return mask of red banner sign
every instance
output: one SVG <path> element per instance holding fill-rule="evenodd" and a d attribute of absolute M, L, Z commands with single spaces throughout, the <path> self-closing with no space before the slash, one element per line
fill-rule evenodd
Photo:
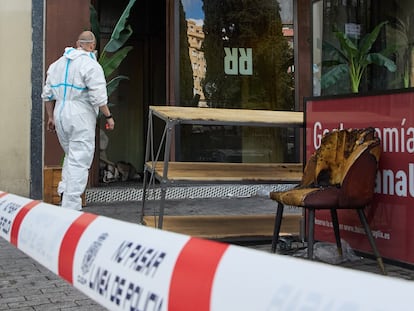
<path fill-rule="evenodd" d="M 386 258 L 413 264 L 414 260 L 414 115 L 414 92 L 411 90 L 406 92 L 361 96 L 310 99 L 306 101 L 305 109 L 306 127 L 306 151 L 307 157 L 319 147 L 322 135 L 333 129 L 374 127 L 381 140 L 383 151 L 380 161 L 375 192 L 375 198 L 372 206 L 365 210 L 372 231 L 381 255 Z M 367 253 L 371 251 L 366 235 L 357 215 L 353 210 L 344 210 L 339 212 L 339 217 L 341 238 L 347 241 L 354 249 Z M 315 239 L 334 242 L 334 238 L 331 220 L 329 212 L 317 211 L 315 223 Z"/>

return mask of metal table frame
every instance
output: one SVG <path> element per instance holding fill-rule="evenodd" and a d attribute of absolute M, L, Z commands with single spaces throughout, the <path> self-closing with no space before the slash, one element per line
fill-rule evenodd
<path fill-rule="evenodd" d="M 263 127 L 279 127 L 304 128 L 304 116 L 302 112 L 239 109 L 211 108 L 178 107 L 176 106 L 150 106 L 148 120 L 148 126 L 144 170 L 143 188 L 141 216 L 141 223 L 143 223 L 145 204 L 147 197 L 147 191 L 150 185 L 155 185 L 157 163 L 164 146 L 164 156 L 162 174 L 158 174 L 161 186 L 158 228 L 163 228 L 164 206 L 167 188 L 171 185 L 171 181 L 168 177 L 173 131 L 176 126 L 185 124 L 210 125 L 227 125 L 240 126 Z M 154 117 L 157 117 L 165 122 L 164 131 L 157 149 L 154 143 Z"/>

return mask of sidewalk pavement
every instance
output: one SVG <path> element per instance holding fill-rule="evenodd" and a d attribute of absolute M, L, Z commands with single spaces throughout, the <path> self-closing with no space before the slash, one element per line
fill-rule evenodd
<path fill-rule="evenodd" d="M 19 311 L 38 311 L 61 310 L 68 311 L 73 310 L 90 311 L 107 310 L 102 307 L 41 265 L 30 258 L 0 237 L 0 311 L 8 310 Z M 275 210 L 274 201 L 257 197 L 244 198 L 191 199 L 166 201 L 165 214 L 170 215 L 212 214 L 216 215 L 235 214 L 254 214 L 260 210 L 260 214 L 274 214 Z M 142 206 L 140 201 L 130 202 L 98 203 L 89 203 L 83 210 L 88 212 L 129 222 L 138 223 Z M 344 262 L 337 266 L 371 273 L 380 274 L 376 261 L 369 258 L 361 258 L 360 260 Z M 385 265 L 388 272 L 388 276 L 410 280 L 414 280 L 414 268 L 409 266 L 404 267 L 386 261 Z M 251 243 L 245 247 L 255 248 L 260 251 L 270 252 L 270 243 L 262 243 L 256 245 Z M 146 205 L 145 214 L 150 213 L 158 206 L 159 201 L 147 201 Z M 281 252 L 287 255 L 295 254 L 292 250 Z M 291 213 L 300 213 L 300 210 L 292 210 Z"/>

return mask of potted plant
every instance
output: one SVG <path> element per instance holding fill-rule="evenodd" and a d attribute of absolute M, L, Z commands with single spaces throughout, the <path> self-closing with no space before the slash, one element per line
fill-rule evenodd
<path fill-rule="evenodd" d="M 323 47 L 330 57 L 330 59 L 323 62 L 324 66 L 331 67 L 328 71 L 321 76 L 321 88 L 323 89 L 335 84 L 347 74 L 349 78 L 351 87 L 351 92 L 358 93 L 361 79 L 366 70 L 369 65 L 374 64 L 385 67 L 391 72 L 396 71 L 396 65 L 394 61 L 387 57 L 387 50 L 379 52 L 371 52 L 373 46 L 382 28 L 388 22 L 382 22 L 376 26 L 372 32 L 365 35 L 362 39 L 352 38 L 343 32 L 335 30 L 334 34 L 339 42 L 339 48 L 327 42 L 323 42 Z"/>

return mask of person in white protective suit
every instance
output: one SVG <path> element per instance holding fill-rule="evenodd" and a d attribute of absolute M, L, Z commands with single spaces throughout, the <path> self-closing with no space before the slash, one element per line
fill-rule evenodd
<path fill-rule="evenodd" d="M 89 31 L 85 31 L 80 34 L 77 43 L 77 48 L 67 47 L 63 55 L 48 67 L 46 82 L 43 88 L 42 96 L 48 116 L 47 131 L 56 131 L 59 142 L 65 153 L 62 170 L 62 177 L 57 190 L 62 199 L 61 207 L 77 210 L 82 210 L 81 194 L 86 190 L 89 169 L 92 163 L 95 147 L 95 131 L 97 116 L 100 110 L 107 120 L 106 129 L 114 130 L 114 120 L 107 105 L 107 98 L 106 81 L 102 67 L 97 61 L 94 52 L 96 41 L 94 34 Z"/>

